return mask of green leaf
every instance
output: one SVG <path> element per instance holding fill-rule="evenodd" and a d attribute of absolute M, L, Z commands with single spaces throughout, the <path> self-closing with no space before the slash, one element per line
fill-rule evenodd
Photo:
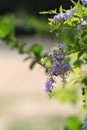
<path fill-rule="evenodd" d="M 82 127 L 82 122 L 80 121 L 78 117 L 74 116 L 72 116 L 68 118 L 66 124 L 66 129 L 69 130 L 82 130 L 81 125 Z"/>
<path fill-rule="evenodd" d="M 83 62 L 82 61 L 78 59 L 79 60 L 77 60 L 72 64 L 76 67 L 81 67 L 81 66 Z"/>
<path fill-rule="evenodd" d="M 67 64 L 69 64 L 71 60 L 70 56 L 69 58 L 68 56 L 65 60 Z"/>
<path fill-rule="evenodd" d="M 35 54 L 34 55 L 37 57 L 40 56 L 41 51 L 42 53 L 43 47 L 41 44 L 34 44 L 26 50 L 26 53 L 30 54 L 31 52 Z"/>
<path fill-rule="evenodd" d="M 53 10 L 52 10 L 39 12 L 41 14 L 57 14 L 57 9 Z"/>
<path fill-rule="evenodd" d="M 67 19 L 65 23 L 72 27 L 75 27 L 77 25 L 77 21 L 80 19 L 77 17 L 70 17 L 72 18 Z"/>
<path fill-rule="evenodd" d="M 80 75 L 81 74 L 81 70 L 78 66 L 77 68 L 74 68 L 73 70 L 76 74 Z"/>
<path fill-rule="evenodd" d="M 78 95 L 77 91 L 73 86 L 69 86 L 69 88 L 66 88 L 62 89 L 64 88 L 58 89 L 58 90 L 54 95 L 55 98 L 60 101 L 65 103 L 68 102 L 73 103 L 73 104 L 77 102 L 78 100 Z"/>
<path fill-rule="evenodd" d="M 75 6 L 74 8 L 76 11 L 75 15 L 79 17 L 80 18 L 85 17 L 83 16 L 87 16 L 87 11 L 85 7 L 80 4 L 80 0 L 79 0 Z"/>
<path fill-rule="evenodd" d="M 83 56 L 83 60 L 84 58 L 86 65 L 87 63 L 87 50 L 85 50 Z"/>
<path fill-rule="evenodd" d="M 78 52 L 76 52 L 72 54 L 71 57 L 71 61 L 76 61 L 76 60 L 78 56 Z"/>
<path fill-rule="evenodd" d="M 76 2 L 73 0 L 70 1 L 75 5 L 76 5 Z"/>
<path fill-rule="evenodd" d="M 24 58 L 24 61 L 26 61 L 30 59 L 30 56 L 26 56 L 28 57 Z"/>
<path fill-rule="evenodd" d="M 62 39 L 61 37 L 62 42 L 66 44 L 65 47 L 66 45 L 66 51 L 67 49 L 66 54 L 68 53 L 71 54 L 72 53 L 76 51 L 74 50 L 78 50 L 79 45 L 76 43 L 75 45 L 75 43 L 77 35 L 77 32 L 75 28 L 69 28 L 68 27 L 64 28 L 64 29 L 61 35 L 62 35 Z M 61 31 L 62 31 L 62 30 L 61 29 Z M 76 45 L 77 44 L 77 47 Z"/>
<path fill-rule="evenodd" d="M 78 77 L 77 77 L 74 83 L 74 84 L 81 83 L 82 83 L 82 81 L 84 78 L 84 76 L 80 76 Z"/>
<path fill-rule="evenodd" d="M 14 16 L 9 16 L 11 15 L 7 16 L 6 15 L 2 17 L 1 16 L 0 23 L 0 37 L 3 38 L 7 36 L 8 35 L 10 35 L 14 33 L 14 23 L 15 19 L 14 21 Z"/>
<path fill-rule="evenodd" d="M 23 41 L 19 46 L 18 48 L 19 54 L 23 54 L 24 52 L 24 48 L 26 44 L 27 43 Z"/>
<path fill-rule="evenodd" d="M 82 51 L 79 51 L 78 55 L 78 59 L 85 53 L 84 50 L 80 50 Z"/>
<path fill-rule="evenodd" d="M 40 61 L 41 61 L 41 63 L 44 67 L 49 68 L 52 66 L 52 61 L 51 57 L 42 57 Z"/>
<path fill-rule="evenodd" d="M 60 14 L 62 12 L 63 12 L 62 4 L 59 9 Z"/>
<path fill-rule="evenodd" d="M 4 23 L 0 23 L 0 37 L 3 38 L 7 36 L 9 33 L 10 35 L 11 30 L 10 26 L 8 24 Z"/>
<path fill-rule="evenodd" d="M 87 87 L 87 76 L 85 76 L 82 81 L 81 83 L 85 84 Z"/>
<path fill-rule="evenodd" d="M 81 11 L 82 13 L 82 6 L 79 1 L 78 1 L 74 8 L 76 11 L 76 15 L 81 16 L 82 16 Z"/>
<path fill-rule="evenodd" d="M 30 65 L 29 66 L 30 69 L 33 69 L 36 63 L 36 61 L 32 61 Z"/>

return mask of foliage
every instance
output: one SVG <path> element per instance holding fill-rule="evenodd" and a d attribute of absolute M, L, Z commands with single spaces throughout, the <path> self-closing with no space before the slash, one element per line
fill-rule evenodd
<path fill-rule="evenodd" d="M 72 116 L 68 118 L 66 122 L 65 130 L 81 130 L 82 123 L 78 117 Z M 74 124 L 75 124 L 75 125 L 74 126 Z"/>

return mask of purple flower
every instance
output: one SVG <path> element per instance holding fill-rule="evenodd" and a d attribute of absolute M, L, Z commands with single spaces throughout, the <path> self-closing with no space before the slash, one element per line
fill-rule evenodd
<path fill-rule="evenodd" d="M 53 62 L 52 71 L 53 69 L 53 73 L 56 77 L 57 76 L 60 74 L 59 62 L 57 60 Z"/>
<path fill-rule="evenodd" d="M 61 72 L 61 70 L 59 66 L 59 63 L 56 59 L 53 63 L 53 66 L 52 67 L 48 69 L 48 73 L 53 75 L 58 76 Z"/>
<path fill-rule="evenodd" d="M 53 75 L 57 76 L 62 74 L 66 74 L 67 72 L 72 70 L 69 64 L 66 64 L 65 61 L 61 61 L 63 62 L 59 61 L 61 62 L 55 61 L 53 64 L 52 69 L 51 67 Z"/>
<path fill-rule="evenodd" d="M 53 76 L 56 76 L 54 77 L 59 76 L 61 77 L 65 75 L 64 74 L 68 73 L 67 72 L 72 70 L 70 65 L 66 63 L 65 62 L 65 57 L 63 53 L 63 51 L 65 48 L 63 44 L 61 43 L 60 43 L 56 46 L 57 48 L 52 50 L 52 54 L 50 55 L 52 60 L 52 67 L 47 69 L 47 74 L 48 72 L 49 77 L 52 77 L 48 80 L 47 81 L 45 85 L 45 91 L 49 93 L 50 91 L 51 93 L 54 86 L 55 80 L 54 81 Z"/>
<path fill-rule="evenodd" d="M 48 74 L 52 74 L 53 73 L 53 69 L 52 68 L 48 68 L 47 70 Z"/>
<path fill-rule="evenodd" d="M 83 130 L 87 130 L 87 118 L 85 118 L 84 122 L 85 122 L 83 126 L 82 127 Z"/>
<path fill-rule="evenodd" d="M 61 71 L 64 73 L 68 72 L 66 71 L 71 71 L 72 70 L 69 64 L 67 64 L 63 61 L 61 64 Z"/>
<path fill-rule="evenodd" d="M 55 22 L 56 22 L 63 19 L 65 20 L 72 16 L 74 14 L 75 10 L 71 9 L 69 12 L 65 13 L 61 12 L 63 13 L 59 13 L 59 14 L 54 16 L 53 19 Z"/>
<path fill-rule="evenodd" d="M 59 19 L 60 20 L 64 18 L 64 13 L 59 13 L 59 14 L 54 16 L 53 19 L 56 23 Z"/>
<path fill-rule="evenodd" d="M 63 44 L 61 43 L 60 42 L 57 46 L 59 49 L 64 50 L 65 48 Z"/>
<path fill-rule="evenodd" d="M 62 61 L 65 57 L 63 53 L 62 52 L 58 52 L 57 55 L 59 60 L 60 58 Z"/>
<path fill-rule="evenodd" d="M 55 15 L 53 18 L 54 21 L 56 22 L 60 19 L 59 16 L 60 15 Z"/>
<path fill-rule="evenodd" d="M 60 13 L 59 16 L 60 19 L 63 19 L 64 17 L 64 13 Z"/>
<path fill-rule="evenodd" d="M 58 53 L 58 51 L 54 49 L 53 50 L 51 56 L 51 57 L 55 59 L 57 57 Z"/>
<path fill-rule="evenodd" d="M 81 0 L 81 1 L 83 5 L 83 6 L 87 5 L 87 0 Z"/>
<path fill-rule="evenodd" d="M 54 60 L 59 59 L 64 59 L 64 54 L 62 52 L 58 52 L 58 51 L 53 49 L 51 56 Z M 61 48 L 62 46 L 58 47 Z M 62 49 L 63 49 L 64 48 L 62 48 Z"/>
<path fill-rule="evenodd" d="M 64 16 L 63 16 L 66 21 L 67 17 L 68 19 L 69 17 L 68 13 L 64 13 Z"/>
<path fill-rule="evenodd" d="M 51 91 L 53 88 L 53 83 L 55 83 L 55 81 L 52 77 L 48 80 L 47 81 L 45 85 L 45 91 L 47 92 L 51 92 Z"/>
<path fill-rule="evenodd" d="M 81 30 L 81 25 L 79 24 L 78 23 L 77 28 L 78 31 Z"/>
<path fill-rule="evenodd" d="M 72 16 L 75 12 L 76 11 L 72 9 L 66 14 L 68 14 L 68 18 Z"/>

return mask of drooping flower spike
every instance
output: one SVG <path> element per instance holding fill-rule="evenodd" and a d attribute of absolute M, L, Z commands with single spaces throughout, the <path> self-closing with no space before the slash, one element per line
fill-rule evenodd
<path fill-rule="evenodd" d="M 50 55 L 52 59 L 53 63 L 51 67 L 47 69 L 47 74 L 48 72 L 49 78 L 50 76 L 52 77 L 48 79 L 50 80 L 47 80 L 46 84 L 45 85 L 45 91 L 47 92 L 51 92 L 54 86 L 53 84 L 55 83 L 54 77 L 61 76 L 59 77 L 63 77 L 67 72 L 72 70 L 70 65 L 65 62 L 65 57 L 63 53 L 63 50 L 65 50 L 65 46 L 61 43 L 60 43 L 56 46 L 57 50 L 55 49 L 53 49 L 51 55 Z"/>

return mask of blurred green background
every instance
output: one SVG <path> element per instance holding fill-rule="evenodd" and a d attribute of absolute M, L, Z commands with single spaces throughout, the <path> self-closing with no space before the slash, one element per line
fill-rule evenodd
<path fill-rule="evenodd" d="M 45 1 L 37 0 L 14 0 L 16 1 L 10 0 L 2 0 L 4 1 L 0 1 L 0 14 L 2 15 L 6 14 L 10 14 L 14 15 L 14 16 L 16 19 L 15 32 L 17 35 L 30 34 L 48 34 L 49 32 L 49 28 L 47 22 L 47 17 L 48 19 L 49 15 L 40 15 L 39 12 L 42 11 L 46 11 L 57 8 L 58 9 L 61 4 L 65 9 L 69 9 L 72 4 L 70 1 L 71 0 L 53 0 L 55 1 L 51 0 L 52 1 L 48 0 L 49 1 L 43 0 Z"/>

